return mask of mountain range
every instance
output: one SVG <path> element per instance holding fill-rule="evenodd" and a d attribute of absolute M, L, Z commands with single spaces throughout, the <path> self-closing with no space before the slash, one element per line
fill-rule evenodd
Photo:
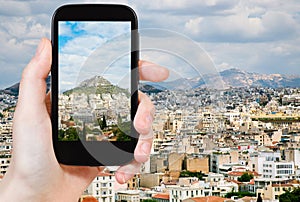
<path fill-rule="evenodd" d="M 239 69 L 233 68 L 234 69 L 229 69 L 219 72 L 219 74 L 208 74 L 201 77 L 187 78 L 181 78 L 176 80 L 165 82 L 152 83 L 152 82 L 141 83 L 139 87 L 141 91 L 155 93 L 166 90 L 166 89 L 173 90 L 177 90 L 202 88 L 207 87 L 206 83 L 212 83 L 221 82 L 220 85 L 225 88 L 252 87 L 269 87 L 273 88 L 290 87 L 300 87 L 300 76 L 276 74 L 266 74 L 254 73 L 243 71 Z M 96 86 L 96 83 L 101 82 L 108 83 L 104 81 L 100 78 L 95 77 L 85 81 L 80 84 L 78 88 L 82 88 Z M 1 91 L 11 95 L 18 95 L 19 87 L 19 83 L 18 83 Z M 50 78 L 47 78 L 47 83 L 50 87 Z M 117 89 L 118 91 L 122 89 Z"/>
<path fill-rule="evenodd" d="M 140 88 L 143 92 L 144 87 L 142 85 L 146 85 L 150 92 L 161 91 L 168 89 L 173 90 L 180 90 L 202 88 L 208 87 L 213 88 L 217 86 L 220 88 L 225 88 L 254 87 L 268 87 L 272 88 L 291 87 L 300 87 L 300 76 L 293 76 L 278 74 L 263 74 L 246 72 L 239 69 L 234 68 L 222 71 L 217 74 L 206 74 L 201 77 L 187 78 L 182 78 L 175 80 L 167 82 L 152 83 L 152 82 L 143 83 Z M 148 87 L 152 85 L 152 89 Z"/>

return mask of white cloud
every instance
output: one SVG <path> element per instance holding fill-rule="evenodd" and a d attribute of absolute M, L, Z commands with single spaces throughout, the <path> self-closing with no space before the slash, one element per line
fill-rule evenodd
<path fill-rule="evenodd" d="M 69 54 L 75 54 L 83 56 L 87 56 L 91 54 L 91 51 L 99 46 L 104 42 L 105 42 L 105 39 L 100 38 L 96 36 L 83 36 L 81 37 L 77 37 L 72 40 L 68 41 L 62 49 L 62 53 Z"/>
<path fill-rule="evenodd" d="M 194 19 L 190 19 L 187 23 L 186 21 L 185 27 L 191 34 L 196 35 L 200 33 L 200 24 L 203 19 L 204 18 L 198 17 Z"/>
<path fill-rule="evenodd" d="M 250 13 L 243 12 L 221 18 L 215 16 L 211 17 L 203 18 L 199 19 L 199 17 L 193 18 L 185 23 L 186 32 L 194 35 L 192 36 L 203 41 L 207 40 L 210 41 L 244 42 L 261 41 L 267 41 L 282 40 L 296 35 L 299 31 L 299 23 L 289 14 L 281 12 L 269 11 L 259 17 L 249 17 Z"/>

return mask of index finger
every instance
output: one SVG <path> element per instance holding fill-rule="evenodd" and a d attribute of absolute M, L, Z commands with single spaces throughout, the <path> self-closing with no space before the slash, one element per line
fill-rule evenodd
<path fill-rule="evenodd" d="M 169 74 L 169 70 L 166 68 L 150 62 L 141 60 L 139 62 L 139 71 L 140 79 L 143 80 L 149 81 L 156 82 L 162 81 L 168 78 Z"/>

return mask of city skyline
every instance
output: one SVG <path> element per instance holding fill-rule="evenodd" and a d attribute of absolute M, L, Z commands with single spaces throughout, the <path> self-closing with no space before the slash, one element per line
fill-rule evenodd
<path fill-rule="evenodd" d="M 140 29 L 152 28 L 167 29 L 185 35 L 205 50 L 215 64 L 215 67 L 218 71 L 231 68 L 237 68 L 251 72 L 268 73 L 266 74 L 277 73 L 293 75 L 299 75 L 299 55 L 300 51 L 298 47 L 300 26 L 299 9 L 300 5 L 299 1 L 294 0 L 286 2 L 278 1 L 241 1 L 237 0 L 231 1 L 217 0 L 193 1 L 163 1 L 143 2 L 130 0 L 126 1 L 105 1 L 109 3 L 120 3 L 127 4 L 135 9 L 138 14 Z M 2 46 L 0 50 L 1 58 L 1 76 L 0 89 L 18 82 L 21 76 L 21 72 L 32 56 L 40 38 L 50 36 L 50 21 L 52 14 L 57 7 L 68 2 L 59 0 L 46 2 L 38 0 L 36 1 L 12 1 L 3 3 L 0 10 L 0 17 L 1 21 L 0 28 L 0 42 Z M 141 57 L 171 68 L 177 64 L 167 54 L 163 54 L 158 59 L 144 52 Z M 85 2 L 77 0 L 73 3 Z"/>

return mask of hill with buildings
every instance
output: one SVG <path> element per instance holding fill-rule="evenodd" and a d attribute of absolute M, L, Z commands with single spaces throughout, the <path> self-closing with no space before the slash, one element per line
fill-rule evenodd
<path fill-rule="evenodd" d="M 120 86 L 114 85 L 107 80 L 101 76 L 94 76 L 94 77 L 87 79 L 83 81 L 76 87 L 72 89 L 65 91 L 64 94 L 67 95 L 74 93 L 94 94 L 114 94 L 123 93 L 128 96 L 130 95 L 128 90 L 118 87 Z"/>

